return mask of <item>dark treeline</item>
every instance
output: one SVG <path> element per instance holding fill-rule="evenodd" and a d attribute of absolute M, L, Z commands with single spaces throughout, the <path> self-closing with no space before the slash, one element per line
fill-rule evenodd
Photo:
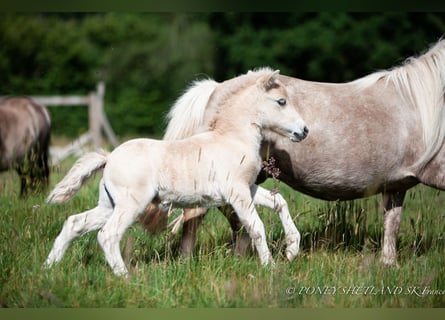
<path fill-rule="evenodd" d="M 221 81 L 260 66 L 269 66 L 280 70 L 284 74 L 315 81 L 342 82 L 352 80 L 374 71 L 398 65 L 407 57 L 421 53 L 445 33 L 445 13 L 354 13 L 323 12 L 317 13 L 170 13 L 30 14 L 0 14 L 0 73 L 2 77 L 1 95 L 53 95 L 86 94 L 94 89 L 98 80 L 106 83 L 106 112 L 117 135 L 136 135 L 161 136 L 165 127 L 164 116 L 173 102 L 193 80 L 208 77 Z M 87 113 L 83 109 L 51 108 L 55 133 L 73 136 L 87 129 Z"/>

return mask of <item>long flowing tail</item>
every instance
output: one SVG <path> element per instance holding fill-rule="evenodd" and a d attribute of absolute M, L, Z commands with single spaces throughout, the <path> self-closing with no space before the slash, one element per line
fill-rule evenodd
<path fill-rule="evenodd" d="M 102 169 L 105 165 L 107 161 L 108 153 L 104 151 L 94 152 L 88 153 L 81 157 L 76 162 L 66 175 L 55 187 L 48 196 L 47 201 L 49 203 L 62 203 L 70 200 L 88 179 L 96 172 Z"/>

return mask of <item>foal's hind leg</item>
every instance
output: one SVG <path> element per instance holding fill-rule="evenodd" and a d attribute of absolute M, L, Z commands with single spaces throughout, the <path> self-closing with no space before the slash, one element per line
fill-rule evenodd
<path fill-rule="evenodd" d="M 69 217 L 65 222 L 62 230 L 56 239 L 52 248 L 45 262 L 45 266 L 49 267 L 60 261 L 72 241 L 86 233 L 100 229 L 105 223 L 112 212 L 112 208 L 105 208 L 98 206 L 93 209 Z"/>
<path fill-rule="evenodd" d="M 286 256 L 289 261 L 292 261 L 299 252 L 300 234 L 298 230 L 293 221 L 288 209 L 288 205 L 284 198 L 278 193 L 273 196 L 270 191 L 256 185 L 252 185 L 251 190 L 255 205 L 260 205 L 265 206 L 276 211 L 282 223 L 285 234 L 286 242 L 287 243 Z"/>
<path fill-rule="evenodd" d="M 104 225 L 111 214 L 112 214 L 113 210 L 111 203 L 103 190 L 103 184 L 101 186 L 98 206 L 90 210 L 69 217 L 65 222 L 62 230 L 56 239 L 52 248 L 45 262 L 45 266 L 49 267 L 55 263 L 60 261 L 72 241 L 86 233 L 99 229 Z"/>
<path fill-rule="evenodd" d="M 137 219 L 143 212 L 145 207 L 141 207 L 136 204 L 129 203 L 129 201 L 123 205 L 117 204 L 112 215 L 103 227 L 98 234 L 98 240 L 104 252 L 106 260 L 116 275 L 121 276 L 128 276 L 128 271 L 122 257 L 119 244 L 125 232 Z"/>

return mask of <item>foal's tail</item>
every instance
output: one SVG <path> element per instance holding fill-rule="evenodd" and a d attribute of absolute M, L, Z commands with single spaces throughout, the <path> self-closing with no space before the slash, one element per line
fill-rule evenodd
<path fill-rule="evenodd" d="M 47 201 L 49 203 L 62 203 L 71 199 L 75 194 L 90 177 L 99 170 L 103 169 L 107 161 L 108 153 L 102 150 L 101 151 L 88 153 L 81 157 L 76 162 L 66 175 L 55 187 L 48 196 Z"/>

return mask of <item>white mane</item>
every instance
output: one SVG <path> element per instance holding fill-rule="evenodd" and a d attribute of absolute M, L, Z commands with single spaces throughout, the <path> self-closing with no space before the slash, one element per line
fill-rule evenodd
<path fill-rule="evenodd" d="M 203 125 L 207 103 L 218 84 L 219 83 L 211 79 L 204 79 L 206 80 L 195 81 L 179 99 L 175 103 L 167 115 L 168 125 L 163 140 L 175 140 L 184 138 L 193 135 L 199 127 Z"/>
<path fill-rule="evenodd" d="M 445 40 L 441 40 L 434 45 L 423 55 L 416 58 L 411 57 L 401 66 L 392 70 L 387 76 L 387 81 L 391 81 L 395 86 L 398 92 L 406 102 L 416 107 L 418 111 L 423 130 L 423 138 L 426 148 L 423 155 L 414 166 L 424 166 L 438 151 L 442 145 L 445 137 L 445 101 L 444 97 L 445 81 Z"/>
<path fill-rule="evenodd" d="M 390 83 L 394 85 L 398 93 L 408 106 L 413 106 L 418 112 L 422 126 L 425 149 L 424 153 L 413 167 L 421 168 L 431 160 L 441 147 L 445 138 L 445 40 L 441 40 L 435 44 L 424 54 L 418 57 L 409 57 L 404 64 L 391 70 L 385 70 L 376 72 L 364 77 L 351 82 L 360 90 L 375 84 L 379 79 L 384 79 L 387 85 Z"/>

